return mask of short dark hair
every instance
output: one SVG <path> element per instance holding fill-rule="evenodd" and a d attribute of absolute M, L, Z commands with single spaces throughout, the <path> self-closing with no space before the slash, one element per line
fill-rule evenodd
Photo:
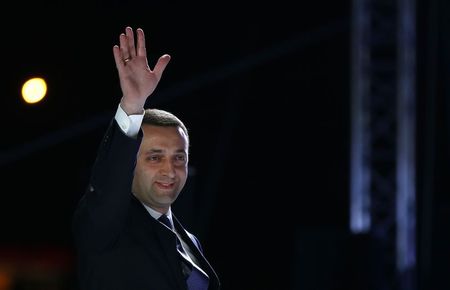
<path fill-rule="evenodd" d="M 145 112 L 142 124 L 146 124 L 158 126 L 180 127 L 186 135 L 189 142 L 189 136 L 188 131 L 186 127 L 182 121 L 176 116 L 173 113 L 160 109 L 151 108 L 153 109 L 145 109 Z"/>

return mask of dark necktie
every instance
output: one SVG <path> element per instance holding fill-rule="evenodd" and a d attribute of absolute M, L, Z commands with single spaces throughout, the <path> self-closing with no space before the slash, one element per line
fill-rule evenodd
<path fill-rule="evenodd" d="M 207 290 L 209 282 L 207 276 L 203 273 L 194 265 L 192 261 L 185 257 L 188 255 L 184 250 L 182 246 L 180 241 L 177 235 L 177 250 L 182 261 L 182 268 L 185 275 L 188 287 L 189 290 Z M 167 216 L 164 213 L 158 220 L 162 223 L 168 227 L 173 230 L 173 226 Z"/>

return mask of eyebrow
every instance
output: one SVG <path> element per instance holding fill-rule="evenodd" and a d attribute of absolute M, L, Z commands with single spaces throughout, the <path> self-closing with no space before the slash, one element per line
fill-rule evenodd
<path fill-rule="evenodd" d="M 162 153 L 165 151 L 162 149 L 150 149 L 145 151 L 145 154 L 158 153 Z M 186 150 L 182 149 L 178 149 L 174 152 L 178 153 L 182 153 L 187 154 Z"/>

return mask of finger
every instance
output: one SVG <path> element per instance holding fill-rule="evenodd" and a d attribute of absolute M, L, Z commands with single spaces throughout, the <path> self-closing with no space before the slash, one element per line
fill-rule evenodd
<path fill-rule="evenodd" d="M 137 34 L 137 55 L 140 56 L 146 56 L 146 51 L 145 38 L 144 31 L 140 28 L 139 28 L 136 30 Z"/>
<path fill-rule="evenodd" d="M 126 27 L 125 32 L 125 33 L 127 37 L 128 47 L 129 51 L 128 49 L 129 54 L 128 57 L 132 58 L 136 56 L 136 52 L 135 45 L 134 35 L 133 31 L 131 27 Z"/>
<path fill-rule="evenodd" d="M 124 64 L 122 54 L 120 49 L 118 45 L 114 45 L 113 48 L 113 54 L 116 65 L 116 66 L 119 70 Z"/>
<path fill-rule="evenodd" d="M 122 61 L 126 59 L 130 58 L 131 55 L 130 55 L 128 43 L 127 36 L 123 33 L 121 33 L 120 36 L 120 52 L 122 59 Z"/>
<path fill-rule="evenodd" d="M 159 58 L 155 66 L 153 71 L 159 80 L 161 77 L 165 69 L 171 58 L 170 55 L 166 54 L 165 54 Z"/>

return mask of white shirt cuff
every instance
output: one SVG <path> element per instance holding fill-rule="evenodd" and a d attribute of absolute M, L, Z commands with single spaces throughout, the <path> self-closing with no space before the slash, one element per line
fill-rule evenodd
<path fill-rule="evenodd" d="M 125 111 L 121 108 L 120 104 L 119 104 L 115 115 L 115 119 L 117 122 L 122 131 L 128 136 L 133 137 L 137 136 L 141 126 L 144 115 L 144 111 L 140 114 L 127 115 Z"/>

